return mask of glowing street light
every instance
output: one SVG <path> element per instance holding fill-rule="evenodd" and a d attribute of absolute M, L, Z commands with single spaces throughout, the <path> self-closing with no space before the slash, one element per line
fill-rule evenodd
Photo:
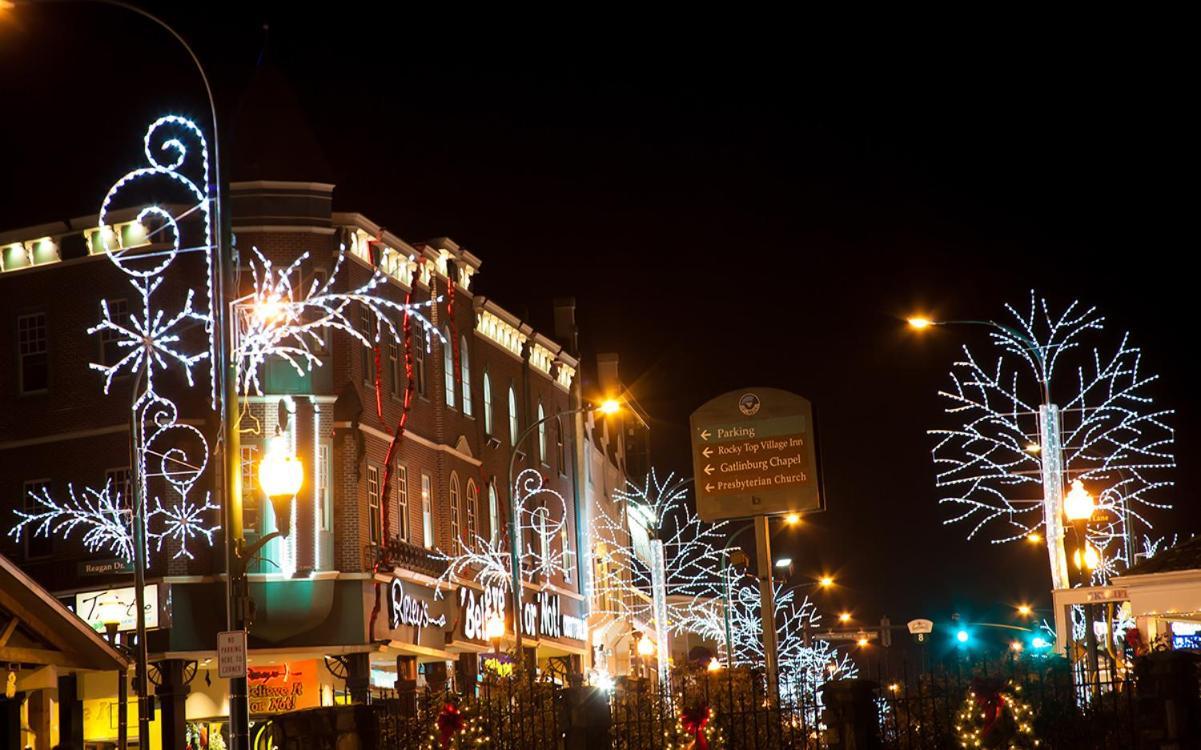
<path fill-rule="evenodd" d="M 776 560 L 775 565 L 776 568 L 785 569 L 792 565 L 792 559 L 788 557 L 783 557 Z"/>
<path fill-rule="evenodd" d="M 1092 517 L 1095 509 L 1094 498 L 1084 487 L 1080 479 L 1073 480 L 1071 489 L 1067 494 L 1064 500 L 1064 513 L 1068 521 L 1086 521 Z"/>
<path fill-rule="evenodd" d="M 598 406 L 596 410 L 603 414 L 608 415 L 616 414 L 621 408 L 621 402 L 615 399 L 607 399 Z"/>
<path fill-rule="evenodd" d="M 1041 543 L 1042 539 L 1041 535 L 1037 533 L 1033 532 L 1026 536 L 1027 541 L 1032 544 L 1037 544 Z"/>
<path fill-rule="evenodd" d="M 818 582 L 819 586 L 824 588 L 828 588 L 834 585 L 835 581 L 833 577 L 827 575 L 821 577 Z"/>
<path fill-rule="evenodd" d="M 1018 606 L 1017 610 L 1019 615 L 1026 617 L 1030 617 L 1033 611 L 1031 606 L 1027 604 L 1023 604 Z"/>
<path fill-rule="evenodd" d="M 644 658 L 648 658 L 655 655 L 656 649 L 655 644 L 646 636 L 642 636 L 637 643 L 637 653 Z"/>
<path fill-rule="evenodd" d="M 1085 542 L 1083 549 L 1077 549 L 1074 554 L 1074 561 L 1078 569 L 1082 570 L 1086 570 L 1090 572 L 1096 570 L 1100 564 L 1100 556 L 1097 550 L 1090 543 Z"/>
<path fill-rule="evenodd" d="M 785 516 L 784 520 L 786 524 L 791 525 L 798 525 L 802 519 L 800 513 L 790 513 Z"/>
<path fill-rule="evenodd" d="M 840 623 L 844 623 L 845 624 L 850 622 L 852 618 L 851 613 L 847 612 L 840 613 L 838 618 Z"/>
<path fill-rule="evenodd" d="M 285 436 L 278 434 L 269 441 L 268 447 L 259 467 L 259 485 L 271 501 L 275 515 L 277 528 L 282 536 L 289 536 L 291 529 L 291 502 L 303 485 L 304 467 L 302 463 L 292 452 Z"/>
<path fill-rule="evenodd" d="M 1021 653 L 1023 649 L 1023 644 L 1019 641 L 1015 640 L 1011 642 L 1010 647 L 1011 651 L 1017 654 Z"/>
<path fill-rule="evenodd" d="M 923 330 L 935 324 L 931 319 L 923 316 L 914 316 L 907 319 L 907 325 L 914 330 Z"/>
<path fill-rule="evenodd" d="M 720 661 L 717 657 L 712 657 L 707 666 L 707 671 L 713 673 L 718 672 L 722 669 L 722 665 Z"/>

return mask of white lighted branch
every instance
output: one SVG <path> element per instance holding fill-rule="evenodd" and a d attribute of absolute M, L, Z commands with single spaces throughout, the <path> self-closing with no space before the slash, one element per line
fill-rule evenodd
<path fill-rule="evenodd" d="M 1087 541 L 1099 555 L 1092 577 L 1100 583 L 1132 564 L 1132 542 L 1138 530 L 1152 528 L 1148 511 L 1171 507 L 1156 495 L 1171 484 L 1162 474 L 1176 464 L 1171 449 L 1175 434 L 1166 421 L 1173 411 L 1156 407 L 1147 389 L 1157 376 L 1143 373 L 1140 352 L 1124 334 L 1111 355 L 1083 348 L 1085 338 L 1102 330 L 1104 319 L 1095 309 L 1073 303 L 1057 315 L 1032 292 L 1029 307 L 1024 313 L 1006 304 L 1007 325 L 989 322 L 991 340 L 1000 352 L 993 363 L 982 362 L 966 346 L 951 372 L 951 388 L 939 392 L 953 426 L 931 430 L 937 485 L 949 492 L 938 501 L 956 509 L 946 523 L 970 523 L 969 539 L 988 528 L 995 544 L 1027 538 L 1045 538 L 1048 545 L 1064 544 L 1046 526 L 1045 482 L 1052 481 L 1065 490 L 1074 479 L 1097 493 L 1097 512 L 1087 527 Z M 1055 409 L 1058 451 L 1044 445 L 1039 410 L 1050 404 Z"/>

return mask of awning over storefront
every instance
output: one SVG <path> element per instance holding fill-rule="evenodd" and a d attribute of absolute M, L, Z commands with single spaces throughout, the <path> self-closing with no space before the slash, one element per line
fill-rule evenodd
<path fill-rule="evenodd" d="M 124 670 L 128 665 L 128 661 L 99 635 L 5 557 L 0 554 L 0 662 L 30 667 L 55 666 L 61 671 L 84 670 Z"/>

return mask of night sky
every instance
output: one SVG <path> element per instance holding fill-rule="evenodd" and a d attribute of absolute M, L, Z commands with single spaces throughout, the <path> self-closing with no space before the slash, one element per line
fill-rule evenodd
<path fill-rule="evenodd" d="M 574 294 L 585 352 L 619 351 L 625 376 L 652 419 L 655 464 L 688 472 L 687 417 L 703 401 L 725 391 L 753 385 L 777 386 L 807 396 L 817 407 L 829 510 L 782 538 L 802 577 L 833 571 L 844 585 L 821 601 L 863 619 L 963 616 L 1001 618 L 1020 600 L 1050 605 L 1045 549 L 964 541 L 966 527 L 942 527 L 925 429 L 948 425 L 936 394 L 961 343 L 984 351 L 984 329 L 948 328 L 915 338 L 902 323 L 913 310 L 945 318 L 999 318 L 1005 301 L 1024 306 L 1033 287 L 1059 307 L 1077 298 L 1107 314 L 1106 345 L 1127 329 L 1144 351 L 1143 368 L 1163 375 L 1152 395 L 1177 411 L 1176 513 L 1160 518 L 1160 528 L 1186 535 L 1200 528 L 1198 361 L 1193 346 L 1197 288 L 1190 265 L 1197 125 L 1183 44 L 1124 17 L 1103 29 L 1039 18 L 1036 28 L 965 25 L 955 36 L 912 33 L 881 19 L 882 29 L 765 17 L 743 25 L 730 18 L 600 18 L 474 19 L 474 28 L 328 3 L 320 12 L 247 4 L 161 11 L 194 45 L 213 75 L 233 152 L 245 151 L 249 132 L 295 131 L 320 143 L 321 158 L 291 158 L 292 174 L 258 175 L 334 181 L 336 210 L 357 210 L 411 241 L 449 235 L 485 260 L 477 289 L 549 331 L 551 299 Z M 0 136 L 4 158 L 0 229 L 94 213 L 109 185 L 140 158 L 141 134 L 152 117 L 171 111 L 208 122 L 199 82 L 182 53 L 160 30 L 120 10 L 68 4 L 9 12 L 0 23 Z M 249 83 L 267 70 L 288 79 L 307 122 L 256 109 Z"/>

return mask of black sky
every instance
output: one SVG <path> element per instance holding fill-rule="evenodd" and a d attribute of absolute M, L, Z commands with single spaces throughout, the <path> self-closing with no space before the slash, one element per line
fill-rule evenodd
<path fill-rule="evenodd" d="M 1191 65 L 1169 22 L 1143 24 L 1137 19 L 961 19 L 955 32 L 878 20 L 876 28 L 788 18 L 491 18 L 471 29 L 353 5 L 248 4 L 161 8 L 211 67 L 225 116 L 248 118 L 243 95 L 258 66 L 273 64 L 290 80 L 324 155 L 311 178 L 336 181 L 335 207 L 362 212 L 407 239 L 449 235 L 485 259 L 478 288 L 548 329 L 551 298 L 574 294 L 586 350 L 620 352 L 625 374 L 653 419 L 656 464 L 687 470 L 687 414 L 710 396 L 747 385 L 776 385 L 807 396 L 818 406 L 829 510 L 785 544 L 803 574 L 834 570 L 846 584 L 829 602 L 871 619 L 993 612 L 1003 603 L 1048 599 L 1045 552 L 964 541 L 965 529 L 942 527 L 925 429 L 945 424 L 936 395 L 960 343 L 984 344 L 980 331 L 953 328 L 916 340 L 900 322 L 913 309 L 952 318 L 997 318 L 1005 300 L 1023 306 L 1032 287 L 1061 305 L 1076 299 L 1100 306 L 1109 319 L 1107 342 L 1128 328 L 1145 351 L 1144 366 L 1163 375 L 1153 395 L 1178 411 L 1176 512 L 1163 525 L 1186 534 L 1201 528 L 1201 471 L 1193 467 L 1199 421 L 1191 221 L 1196 160 Z M 166 111 L 206 118 L 197 80 L 182 54 L 155 28 L 117 10 L 66 4 L 0 19 L 0 142 L 4 143 L 0 227 L 14 228 L 93 212 L 111 181 L 134 164 L 146 122 Z"/>

